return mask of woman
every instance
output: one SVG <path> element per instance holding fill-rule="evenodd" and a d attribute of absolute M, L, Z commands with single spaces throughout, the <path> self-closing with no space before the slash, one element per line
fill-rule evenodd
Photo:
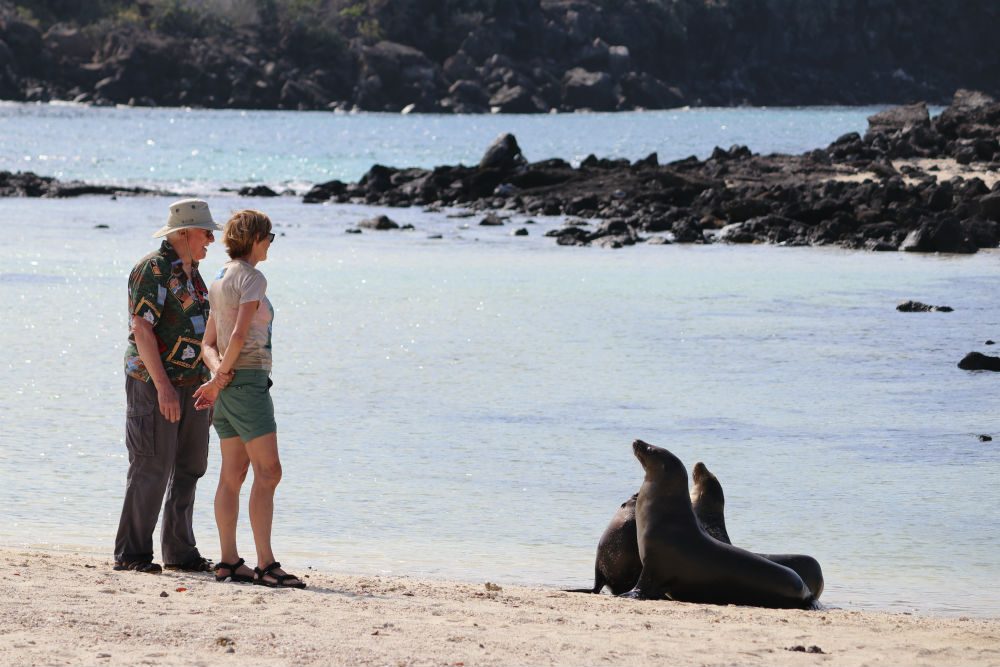
<path fill-rule="evenodd" d="M 215 500 L 215 511 L 221 545 L 221 560 L 215 567 L 217 581 L 249 582 L 270 587 L 305 588 L 305 583 L 294 575 L 284 572 L 274 557 L 271 547 L 274 492 L 281 478 L 273 405 L 270 393 L 272 307 L 265 294 L 267 281 L 255 265 L 267 259 L 268 250 L 274 239 L 269 218 L 259 211 L 243 210 L 234 214 L 225 225 L 223 240 L 231 259 L 223 267 L 209 290 L 209 302 L 212 308 L 203 341 L 205 361 L 215 375 L 194 393 L 202 409 L 215 405 L 213 424 L 221 440 L 222 464 Z M 254 472 L 249 508 L 250 520 L 257 552 L 257 565 L 252 571 L 238 555 L 236 532 L 241 487 L 251 464 Z"/>

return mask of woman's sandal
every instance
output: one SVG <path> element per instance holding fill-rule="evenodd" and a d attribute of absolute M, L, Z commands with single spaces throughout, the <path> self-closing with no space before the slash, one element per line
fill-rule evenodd
<path fill-rule="evenodd" d="M 261 585 L 274 588 L 289 588 L 302 589 L 306 588 L 306 583 L 300 580 L 297 576 L 290 574 L 275 574 L 274 570 L 282 568 L 280 563 L 276 561 L 271 564 L 263 568 L 254 567 L 255 576 L 252 582 L 256 585 Z M 267 581 L 264 577 L 271 577 L 275 581 Z M 284 583 L 290 580 L 295 580 L 294 583 Z"/>
<path fill-rule="evenodd" d="M 255 577 L 251 575 L 238 574 L 238 569 L 245 564 L 245 560 L 241 558 L 233 564 L 222 562 L 215 564 L 215 578 L 217 582 L 248 583 L 254 583 Z M 218 573 L 221 568 L 229 571 L 229 575 L 222 575 Z"/>

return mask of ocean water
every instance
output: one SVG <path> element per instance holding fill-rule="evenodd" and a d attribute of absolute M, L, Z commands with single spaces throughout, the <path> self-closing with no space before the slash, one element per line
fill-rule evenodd
<path fill-rule="evenodd" d="M 1000 600 L 990 584 L 1000 571 L 996 517 L 1000 501 L 1000 457 L 995 374 L 960 371 L 956 361 L 1000 334 L 1000 252 L 954 257 L 754 246 L 649 246 L 619 250 L 557 247 L 541 234 L 562 219 L 515 219 L 499 229 L 416 209 L 302 205 L 297 199 L 251 200 L 216 194 L 207 197 L 217 218 L 243 207 L 260 207 L 271 215 L 279 235 L 264 269 L 276 312 L 274 394 L 285 475 L 278 492 L 274 541 L 279 558 L 295 572 L 310 566 L 346 573 L 384 573 L 566 587 L 590 585 L 596 542 L 620 503 L 638 488 L 643 474 L 629 447 L 636 437 L 670 449 L 690 467 L 703 460 L 725 486 L 728 529 L 735 544 L 757 551 L 810 553 L 823 563 L 826 605 L 977 617 L 1000 615 Z M 122 358 L 126 333 L 126 279 L 133 262 L 156 245 L 148 235 L 161 224 L 169 198 L 85 198 L 70 200 L 0 200 L 5 242 L 0 245 L 0 346 L 6 357 L 0 401 L 0 502 L 7 509 L 0 544 L 111 554 L 126 471 Z M 210 503 L 219 467 L 215 434 L 196 510 L 196 532 L 205 555 L 218 556 Z M 90 110 L 8 105 L 32 121 L 1 134 L 6 145 L 28 143 L 37 126 L 65 112 L 89 117 Z M 170 110 L 91 110 L 124 118 L 115 138 L 77 136 L 81 155 L 125 140 L 138 121 Z M 360 218 L 382 211 L 415 231 L 345 235 Z M 210 191 L 243 177 L 223 149 L 224 175 L 214 180 L 192 169 L 188 183 L 204 182 Z M 954 313 L 902 314 L 894 305 L 908 298 L 954 306 Z M 604 140 L 631 132 L 632 115 L 607 118 Z M 225 260 L 217 243 L 202 266 L 209 279 Z M 66 119 L 49 143 L 69 147 L 74 123 Z M 253 553 L 245 512 L 239 536 L 245 556 Z M 664 150 L 652 139 L 644 149 L 634 134 L 627 151 Z M 240 115 L 217 112 L 220 135 Z M 572 148 L 552 142 L 550 152 L 569 158 Z M 509 230 L 524 225 L 531 235 L 512 238 Z M 290 169 L 271 183 L 301 178 Z M 85 169 L 70 176 L 104 181 Z M 415 152 L 395 162 L 417 164 Z"/>
<path fill-rule="evenodd" d="M 69 179 L 205 193 L 256 182 L 301 192 L 314 184 L 334 178 L 354 182 L 376 162 L 397 167 L 431 167 L 444 164 L 477 164 L 490 143 L 503 132 L 513 132 L 528 160 L 558 157 L 577 163 L 591 153 L 601 157 L 639 159 L 655 151 L 662 162 L 691 156 L 707 157 L 715 146 L 748 145 L 756 152 L 800 152 L 827 145 L 844 132 L 865 130 L 867 117 L 879 108 L 741 109 L 691 109 L 613 114 L 492 115 L 456 116 L 452 115 L 338 114 L 327 112 L 227 111 L 168 108 L 94 108 L 69 104 L 53 105 L 0 103 L 0 170 L 22 170 Z"/>

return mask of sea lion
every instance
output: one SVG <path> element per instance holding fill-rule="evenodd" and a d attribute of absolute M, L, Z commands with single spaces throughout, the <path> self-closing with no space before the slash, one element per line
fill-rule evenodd
<path fill-rule="evenodd" d="M 693 484 L 690 494 L 693 511 L 706 532 L 714 538 L 727 544 L 732 544 L 726 529 L 724 514 L 724 493 L 717 477 L 708 470 L 704 463 L 698 461 L 692 470 L 692 478 Z"/>
<path fill-rule="evenodd" d="M 724 513 L 725 499 L 722 487 L 717 478 L 702 462 L 697 462 L 692 471 L 693 484 L 690 495 L 693 511 L 706 532 L 715 539 L 728 544 L 732 544 L 726 528 Z M 819 599 L 824 589 L 824 579 L 820 563 L 810 556 L 801 554 L 757 554 L 769 560 L 794 570 L 809 588 L 815 599 Z"/>
<path fill-rule="evenodd" d="M 640 599 L 660 599 L 666 596 L 673 600 L 702 603 L 746 605 L 779 608 L 811 608 L 814 602 L 814 595 L 794 571 L 757 555 L 714 539 L 703 529 L 693 511 L 688 489 L 687 474 L 682 462 L 667 450 L 636 440 L 633 444 L 633 452 L 644 468 L 645 477 L 636 502 L 636 528 L 642 571 L 635 587 L 623 596 Z"/>
<path fill-rule="evenodd" d="M 642 571 L 642 565 L 639 555 L 635 519 L 635 507 L 638 494 L 633 494 L 616 512 L 599 540 L 595 561 L 595 575 L 593 588 L 572 589 L 567 592 L 599 594 L 606 585 L 615 596 L 630 591 L 635 585 Z M 709 535 L 721 542 L 732 544 L 726 528 L 724 513 L 724 494 L 718 479 L 699 461 L 692 471 L 693 486 L 690 495 L 695 516 Z M 821 567 L 815 559 L 807 555 L 789 554 L 757 554 L 795 571 L 818 600 L 824 589 L 824 580 Z"/>
<path fill-rule="evenodd" d="M 595 562 L 595 573 L 594 586 L 590 589 L 574 589 L 567 592 L 574 592 L 599 594 L 606 585 L 615 596 L 625 593 L 633 589 L 642 569 L 635 525 L 635 508 L 638 494 L 633 494 L 628 500 L 622 503 L 599 540 Z"/>

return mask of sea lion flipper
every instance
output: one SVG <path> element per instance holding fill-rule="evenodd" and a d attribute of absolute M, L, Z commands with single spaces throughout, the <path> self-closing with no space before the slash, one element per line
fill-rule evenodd
<path fill-rule="evenodd" d="M 594 586 L 591 592 L 594 594 L 600 594 L 607 583 L 605 578 L 599 567 L 595 566 L 595 581 Z"/>

